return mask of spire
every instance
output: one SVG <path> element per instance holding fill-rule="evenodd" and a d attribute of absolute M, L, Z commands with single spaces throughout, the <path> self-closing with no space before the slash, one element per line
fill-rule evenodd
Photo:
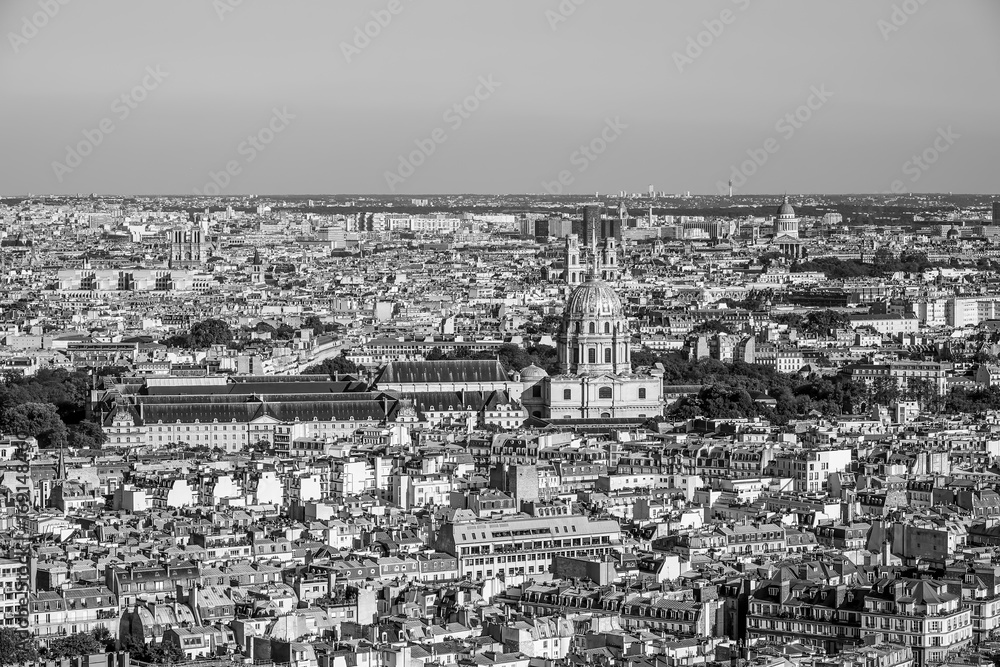
<path fill-rule="evenodd" d="M 597 234 L 595 229 L 590 237 L 590 259 L 588 275 L 588 280 L 595 280 L 599 278 L 600 274 L 600 258 L 597 247 Z"/>

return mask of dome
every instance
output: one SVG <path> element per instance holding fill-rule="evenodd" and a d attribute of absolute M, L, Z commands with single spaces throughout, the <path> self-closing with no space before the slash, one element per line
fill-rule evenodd
<path fill-rule="evenodd" d="M 794 208 L 790 204 L 788 199 L 786 195 L 782 204 L 777 212 L 778 217 L 795 217 L 795 212 Z"/>
<path fill-rule="evenodd" d="M 595 276 L 590 274 L 585 282 L 575 288 L 569 299 L 567 310 L 567 315 L 572 318 L 623 318 L 623 309 L 621 301 L 613 288 Z"/>
<path fill-rule="evenodd" d="M 532 364 L 520 370 L 521 380 L 526 381 L 542 379 L 548 377 L 548 373 L 543 369 L 533 364 Z"/>

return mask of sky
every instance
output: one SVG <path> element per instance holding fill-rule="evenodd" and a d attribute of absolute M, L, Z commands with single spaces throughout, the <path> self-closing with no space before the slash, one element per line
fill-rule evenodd
<path fill-rule="evenodd" d="M 1000 144 L 1000 41 L 998 0 L 137 0 L 1 0 L 0 84 L 5 102 L 0 137 L 0 194 L 266 194 L 615 193 L 619 191 L 714 194 L 733 186 L 741 194 L 914 192 L 997 193 L 995 154 Z"/>

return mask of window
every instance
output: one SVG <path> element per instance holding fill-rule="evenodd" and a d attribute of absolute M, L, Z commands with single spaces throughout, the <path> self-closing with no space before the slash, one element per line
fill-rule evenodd
<path fill-rule="evenodd" d="M 570 400 L 572 396 L 572 392 L 571 389 L 565 389 L 563 393 L 563 396 L 564 400 Z"/>
<path fill-rule="evenodd" d="M 638 398 L 641 399 L 646 399 L 646 388 L 643 387 L 638 389 Z"/>
<path fill-rule="evenodd" d="M 596 354 L 596 348 L 592 348 L 588 350 L 588 363 L 595 364 L 597 359 Z"/>
<path fill-rule="evenodd" d="M 536 385 L 532 387 L 532 396 L 536 398 L 541 397 L 542 393 L 542 389 L 540 385 Z"/>
<path fill-rule="evenodd" d="M 604 386 L 599 388 L 598 395 L 599 399 L 612 399 L 612 388 L 608 386 Z"/>
<path fill-rule="evenodd" d="M 605 321 L 604 328 L 604 333 L 606 334 L 610 334 L 611 332 L 610 323 L 606 322 Z"/>
<path fill-rule="evenodd" d="M 612 363 L 612 351 L 609 347 L 604 350 L 604 362 L 607 363 Z"/>
<path fill-rule="evenodd" d="M 595 334 L 596 332 L 596 324 L 592 321 L 589 325 L 589 333 L 591 334 Z"/>

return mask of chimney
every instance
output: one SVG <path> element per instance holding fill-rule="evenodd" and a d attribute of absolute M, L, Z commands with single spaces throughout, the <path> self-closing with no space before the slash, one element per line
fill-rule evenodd
<path fill-rule="evenodd" d="M 846 598 L 847 591 L 847 587 L 845 583 L 841 583 L 836 586 L 836 608 L 840 608 L 843 605 Z"/>

